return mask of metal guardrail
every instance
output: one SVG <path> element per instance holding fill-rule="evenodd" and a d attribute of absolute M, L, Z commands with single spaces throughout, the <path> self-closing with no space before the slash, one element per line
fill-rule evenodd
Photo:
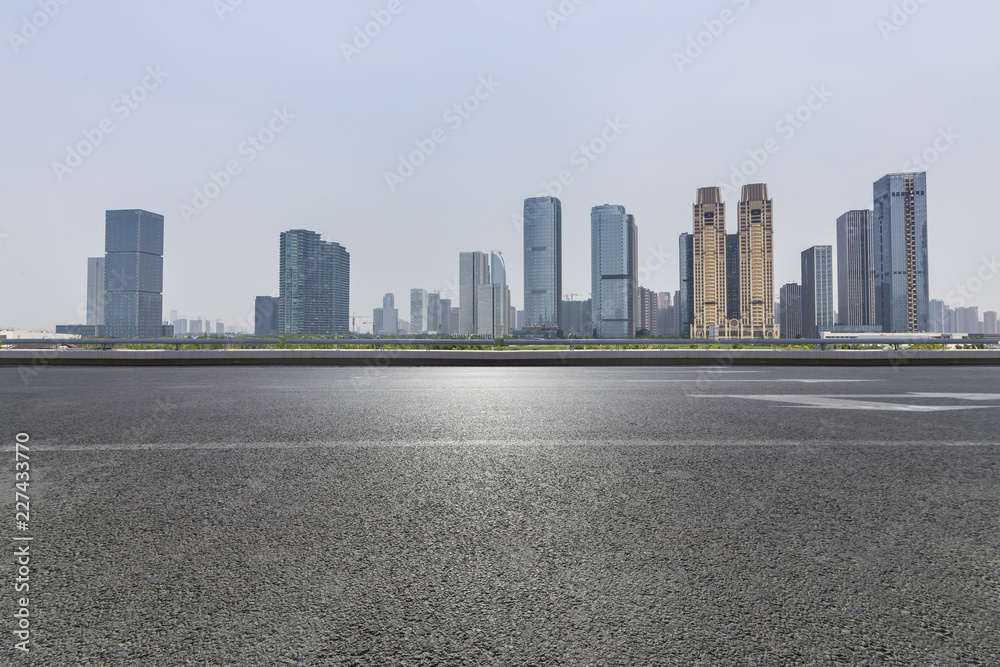
<path fill-rule="evenodd" d="M 62 339 L 3 339 L 5 345 L 28 344 L 94 346 L 106 350 L 125 345 L 157 345 L 179 349 L 183 345 L 203 347 L 208 346 L 238 347 L 290 345 L 300 347 L 332 346 L 338 349 L 345 347 L 372 347 L 379 350 L 388 347 L 422 347 L 426 350 L 436 347 L 473 347 L 510 348 L 531 346 L 548 347 L 568 347 L 572 352 L 577 347 L 614 347 L 617 351 L 624 347 L 661 348 L 720 345 L 731 348 L 765 347 L 773 349 L 792 346 L 810 346 L 825 349 L 831 346 L 891 346 L 896 349 L 908 345 L 931 345 L 948 347 L 963 345 L 1000 345 L 1000 338 L 953 339 L 949 338 L 887 338 L 830 339 L 582 339 L 504 339 L 496 341 L 488 339 L 313 339 L 239 338 L 213 339 L 114 339 L 84 338 Z"/>

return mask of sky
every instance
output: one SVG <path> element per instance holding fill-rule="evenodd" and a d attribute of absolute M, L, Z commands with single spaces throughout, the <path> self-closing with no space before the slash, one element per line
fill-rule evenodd
<path fill-rule="evenodd" d="M 351 256 L 351 309 L 363 331 L 385 292 L 394 292 L 405 320 L 411 287 L 456 298 L 460 251 L 502 251 L 514 306 L 523 307 L 522 244 L 519 221 L 524 198 L 553 193 L 563 201 L 563 292 L 585 300 L 590 293 L 590 208 L 602 204 L 622 204 L 638 223 L 641 284 L 658 292 L 678 290 L 677 238 L 692 227 L 691 210 L 698 187 L 723 186 L 733 233 L 740 182 L 765 182 L 774 201 L 775 287 L 800 280 L 800 252 L 816 244 L 836 245 L 835 221 L 844 211 L 872 206 L 872 183 L 888 172 L 927 171 L 930 298 L 1000 310 L 1000 247 L 994 168 L 1000 155 L 999 4 L 990 0 L 716 0 L 694 3 L 641 0 L 477 0 L 321 2 L 317 0 L 188 0 L 181 2 L 6 0 L 0 9 L 0 280 L 0 328 L 53 330 L 56 324 L 84 322 L 87 257 L 104 255 L 104 210 L 140 208 L 165 215 L 164 312 L 251 326 L 254 296 L 277 294 L 279 234 L 290 229 L 311 229 L 347 248 Z"/>

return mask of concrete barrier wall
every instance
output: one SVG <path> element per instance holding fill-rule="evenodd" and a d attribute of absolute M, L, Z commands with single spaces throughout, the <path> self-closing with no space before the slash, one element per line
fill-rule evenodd
<path fill-rule="evenodd" d="M 897 351 L 805 350 L 695 350 L 689 349 L 643 350 L 520 351 L 322 350 L 299 349 L 295 350 L 205 350 L 119 351 L 81 350 L 0 350 L 0 366 L 148 366 L 279 365 L 380 366 L 679 366 L 692 365 L 881 366 L 918 365 L 1000 365 L 1000 350 L 901 350 Z"/>

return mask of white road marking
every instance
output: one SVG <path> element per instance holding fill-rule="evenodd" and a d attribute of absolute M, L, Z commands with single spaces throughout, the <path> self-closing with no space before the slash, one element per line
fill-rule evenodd
<path fill-rule="evenodd" d="M 880 382 L 880 380 L 866 379 L 720 379 L 719 382 L 736 383 L 756 383 L 773 382 L 813 384 L 834 383 Z M 633 379 L 624 381 L 630 383 L 687 383 L 692 380 L 678 379 L 659 379 L 637 380 Z"/>
<path fill-rule="evenodd" d="M 691 395 L 700 398 L 738 398 L 791 404 L 795 407 L 852 410 L 922 412 L 934 412 L 977 409 L 1000 408 L 1000 406 L 922 405 L 905 404 L 856 399 L 929 398 L 941 398 L 972 401 L 1000 401 L 1000 395 L 995 394 L 931 393 L 915 393 L 904 394 L 831 396 L 825 395 Z"/>

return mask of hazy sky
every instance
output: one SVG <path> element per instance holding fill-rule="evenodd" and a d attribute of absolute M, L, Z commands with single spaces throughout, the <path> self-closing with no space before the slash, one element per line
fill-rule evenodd
<path fill-rule="evenodd" d="M 1000 47 L 996 46 L 1000 7 L 995 1 L 891 0 L 719 0 L 691 3 L 639 0 L 372 1 L 356 2 L 209 0 L 176 2 L 5 0 L 2 7 L 0 135 L 0 327 L 53 330 L 56 323 L 83 322 L 87 256 L 102 256 L 105 209 L 142 208 L 165 215 L 164 311 L 237 323 L 252 312 L 254 296 L 277 290 L 279 232 L 305 227 L 345 246 L 351 254 L 351 310 L 366 319 L 391 290 L 408 318 L 408 289 L 455 290 L 460 250 L 503 251 L 514 305 L 522 307 L 522 239 L 516 222 L 525 198 L 554 190 L 562 173 L 564 291 L 586 299 L 590 290 L 590 207 L 621 203 L 637 220 L 644 285 L 657 291 L 678 289 L 677 236 L 691 227 L 691 208 L 697 187 L 727 184 L 751 170 L 750 182 L 767 182 L 774 202 L 776 287 L 800 279 L 800 251 L 815 244 L 835 244 L 835 219 L 846 210 L 872 207 L 872 182 L 886 173 L 921 167 L 907 164 L 913 155 L 927 155 L 931 296 L 988 310 L 1000 308 L 996 167 L 1000 152 Z M 737 193 L 727 194 L 729 229 L 735 231 Z M 414 170 L 399 165 L 420 145 Z"/>

